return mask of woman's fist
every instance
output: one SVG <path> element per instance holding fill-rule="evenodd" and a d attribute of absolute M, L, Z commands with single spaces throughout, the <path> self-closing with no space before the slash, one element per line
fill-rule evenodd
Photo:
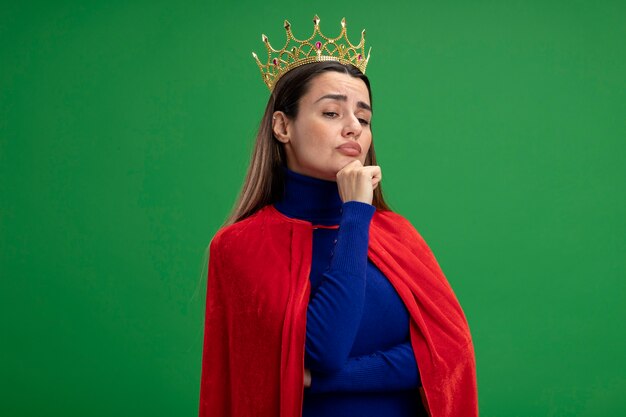
<path fill-rule="evenodd" d="M 359 160 L 355 160 L 342 168 L 337 174 L 337 183 L 340 196 L 343 202 L 352 201 L 360 201 L 368 204 L 372 204 L 373 196 L 373 191 L 378 185 L 382 178 L 381 168 L 378 166 L 363 166 Z"/>

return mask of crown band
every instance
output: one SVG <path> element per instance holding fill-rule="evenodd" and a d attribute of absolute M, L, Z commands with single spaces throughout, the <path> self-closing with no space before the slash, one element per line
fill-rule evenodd
<path fill-rule="evenodd" d="M 293 36 L 290 23 L 285 19 L 284 25 L 287 39 L 282 49 L 273 49 L 266 35 L 262 35 L 262 41 L 266 44 L 267 54 L 267 63 L 263 65 L 254 51 L 252 54 L 258 65 L 264 82 L 271 91 L 282 76 L 293 68 L 310 63 L 328 61 L 335 61 L 345 64 L 350 64 L 356 67 L 364 74 L 370 57 L 370 51 L 365 57 L 364 48 L 365 29 L 361 34 L 361 40 L 357 45 L 353 45 L 347 37 L 345 17 L 341 22 L 342 29 L 338 37 L 330 38 L 322 34 L 319 28 L 320 18 L 316 15 L 313 20 L 314 24 L 314 32 L 308 39 L 300 40 Z"/>

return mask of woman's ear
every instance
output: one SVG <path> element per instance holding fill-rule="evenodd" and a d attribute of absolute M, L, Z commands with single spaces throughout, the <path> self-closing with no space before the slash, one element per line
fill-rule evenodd
<path fill-rule="evenodd" d="M 272 117 L 272 128 L 275 138 L 279 141 L 283 143 L 288 143 L 290 140 L 290 135 L 289 130 L 290 126 L 290 122 L 287 116 L 284 112 L 280 111 L 275 111 Z"/>

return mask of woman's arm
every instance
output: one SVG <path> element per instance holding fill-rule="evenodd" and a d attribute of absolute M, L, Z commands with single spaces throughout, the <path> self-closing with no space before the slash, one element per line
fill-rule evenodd
<path fill-rule="evenodd" d="M 370 223 L 376 209 L 373 205 L 356 201 L 348 201 L 343 204 L 342 217 L 333 256 L 328 271 L 323 274 L 323 280 L 314 296 L 310 299 L 307 314 L 306 347 L 307 365 L 313 371 L 332 373 L 340 371 L 346 364 L 359 327 L 364 305 L 369 229 Z"/>
<path fill-rule="evenodd" d="M 410 341 L 407 341 L 390 349 L 376 352 L 372 354 L 349 358 L 345 365 L 340 371 L 330 374 L 311 372 L 311 379 L 310 392 L 316 393 L 333 392 L 373 392 L 403 390 L 417 388 L 421 385 L 420 376 Z"/>

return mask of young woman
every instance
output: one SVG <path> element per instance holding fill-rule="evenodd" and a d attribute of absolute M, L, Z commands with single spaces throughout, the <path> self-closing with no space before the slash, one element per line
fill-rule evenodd
<path fill-rule="evenodd" d="M 211 240 L 200 400 L 200 416 L 420 416 L 477 416 L 477 403 L 474 352 L 469 329 L 461 307 L 428 246 L 406 219 L 390 210 L 384 200 L 381 187 L 382 171 L 376 163 L 371 126 L 373 112 L 370 82 L 361 69 L 344 59 L 323 59 L 291 67 L 275 80 L 259 131 L 242 192 L 230 218 Z"/>

